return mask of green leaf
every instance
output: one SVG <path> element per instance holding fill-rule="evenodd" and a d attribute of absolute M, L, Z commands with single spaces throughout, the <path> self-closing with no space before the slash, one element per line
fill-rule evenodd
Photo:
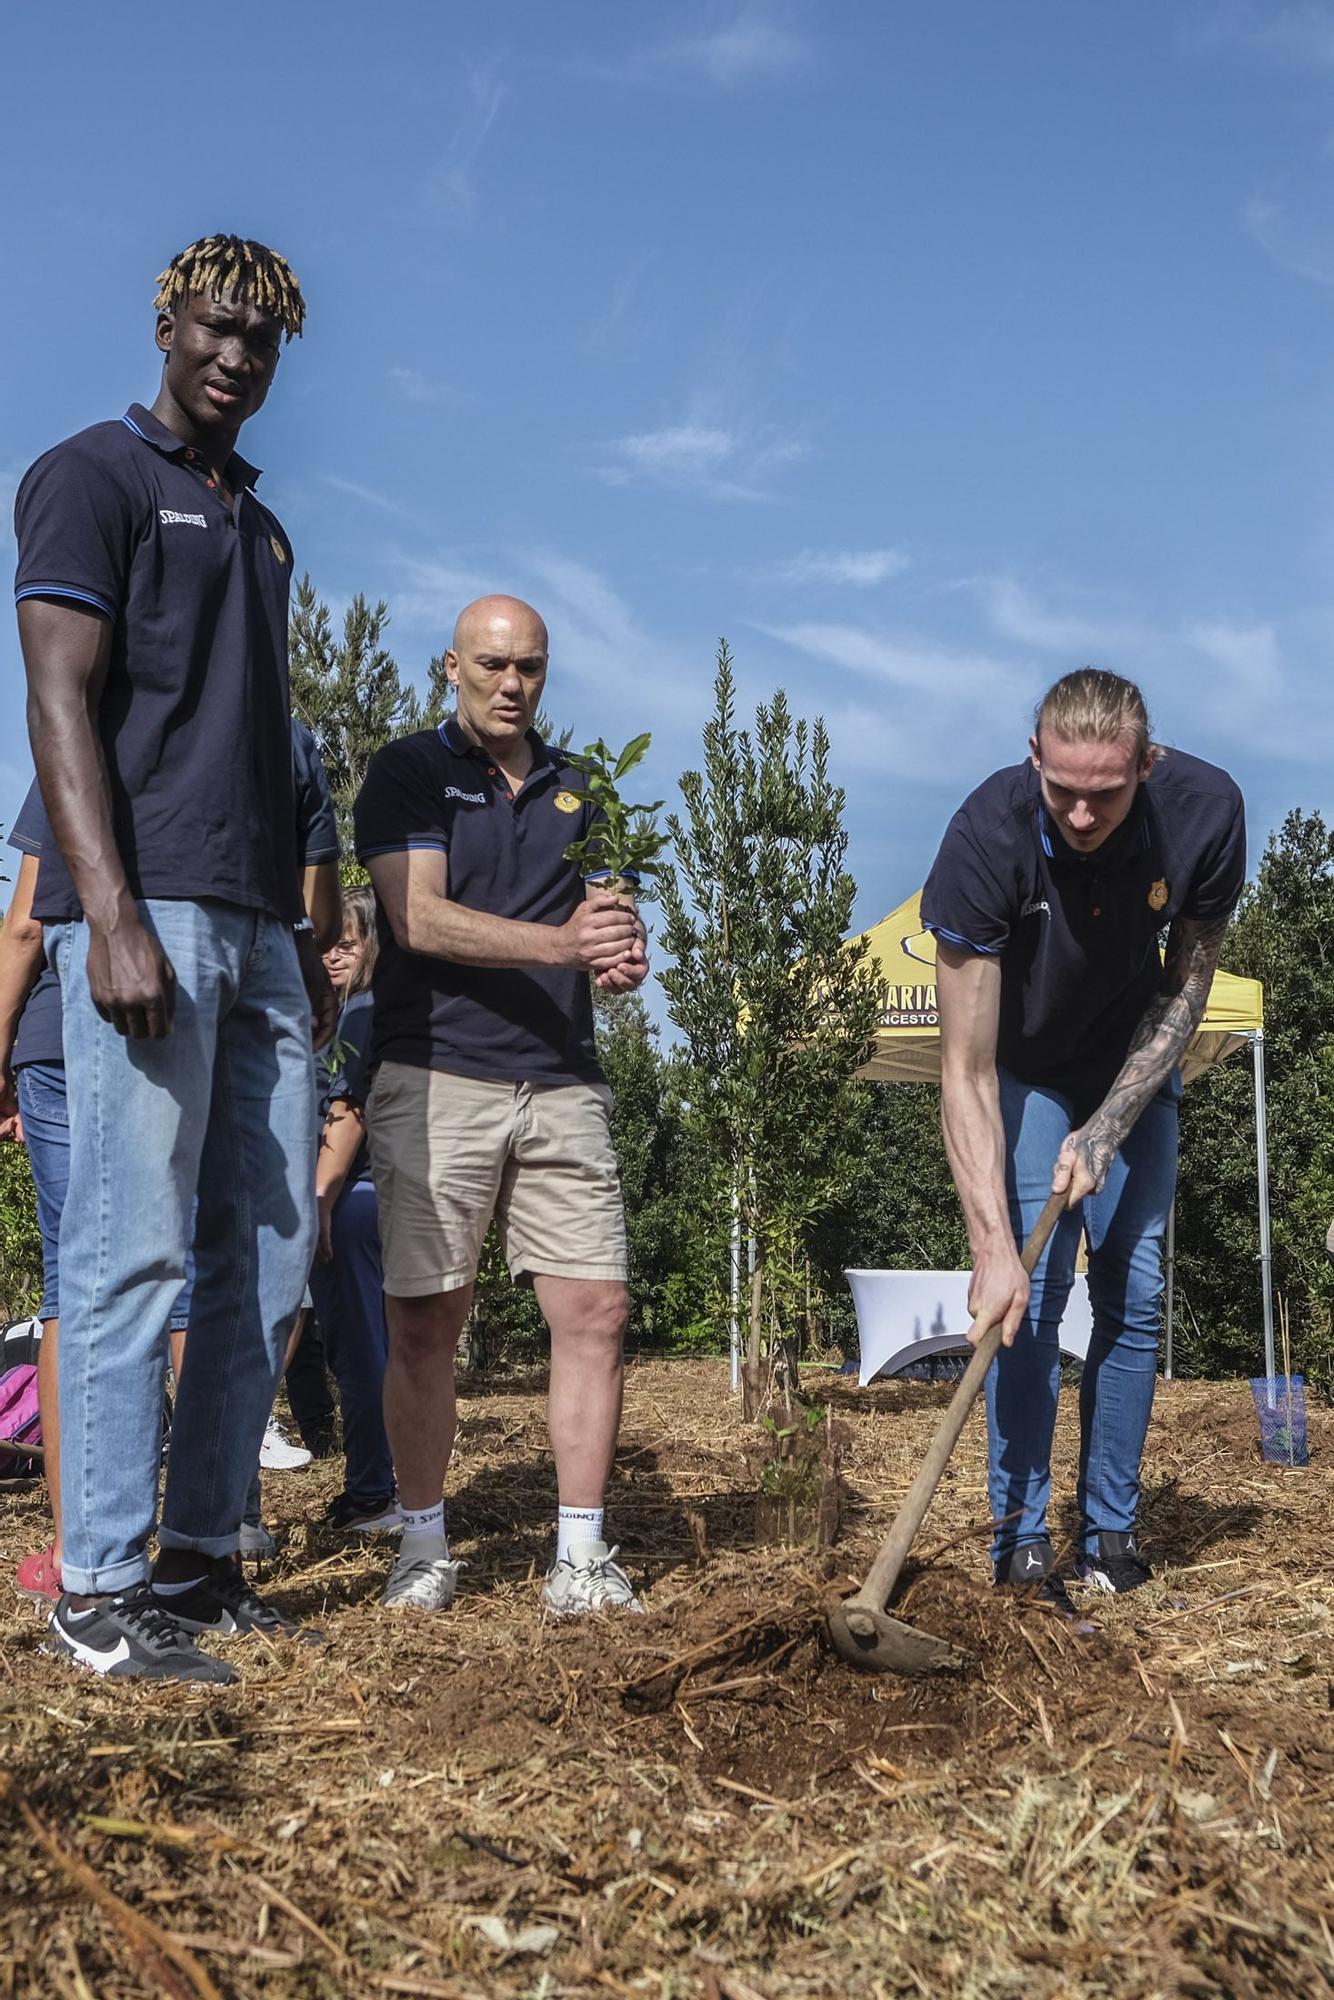
<path fill-rule="evenodd" d="M 618 782 L 642 761 L 651 743 L 651 734 L 645 733 L 631 741 L 622 752 L 616 762 L 613 773 L 614 780 Z"/>

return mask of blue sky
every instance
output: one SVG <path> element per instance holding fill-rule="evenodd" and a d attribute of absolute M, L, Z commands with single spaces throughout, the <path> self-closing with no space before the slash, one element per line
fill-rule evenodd
<path fill-rule="evenodd" d="M 1228 765 L 1249 797 L 1253 858 L 1290 805 L 1334 811 L 1334 6 L 854 0 L 825 4 L 364 4 L 237 1 L 222 14 L 77 4 L 10 14 L 3 162 L 10 303 L 1 323 L 0 487 L 55 439 L 156 393 L 152 279 L 178 247 L 214 227 L 256 235 L 285 252 L 304 283 L 311 318 L 243 445 L 323 594 L 387 598 L 395 656 L 417 678 L 469 595 L 504 588 L 533 598 L 553 632 L 549 708 L 583 740 L 655 732 L 649 783 L 666 795 L 697 754 L 718 636 L 729 638 L 747 704 L 783 685 L 797 709 L 826 716 L 848 806 L 859 921 L 871 922 L 919 884 L 950 810 L 981 776 L 1022 755 L 1031 701 L 1060 672 L 1089 659 L 1142 680 L 1162 738 Z M 17 640 L 0 624 L 0 822 L 11 822 L 29 779 Z"/>

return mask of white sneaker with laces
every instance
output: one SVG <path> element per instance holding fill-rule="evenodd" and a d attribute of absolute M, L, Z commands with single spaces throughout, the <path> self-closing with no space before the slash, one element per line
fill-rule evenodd
<path fill-rule="evenodd" d="M 626 1574 L 616 1562 L 618 1547 L 608 1548 L 605 1542 L 571 1543 L 568 1558 L 556 1562 L 546 1576 L 542 1593 L 545 1606 L 557 1617 L 579 1616 L 602 1610 L 619 1610 L 642 1614 L 643 1609 Z"/>
<path fill-rule="evenodd" d="M 429 1611 L 443 1611 L 451 1605 L 455 1596 L 459 1573 L 464 1564 L 461 1560 L 446 1557 L 436 1558 L 408 1553 L 399 1555 L 392 1565 L 382 1598 L 385 1607 Z"/>
<path fill-rule="evenodd" d="M 284 1435 L 275 1421 L 271 1421 L 265 1431 L 259 1456 L 259 1466 L 266 1470 L 289 1470 L 304 1466 L 312 1461 L 312 1453 L 304 1447 L 292 1444 Z"/>

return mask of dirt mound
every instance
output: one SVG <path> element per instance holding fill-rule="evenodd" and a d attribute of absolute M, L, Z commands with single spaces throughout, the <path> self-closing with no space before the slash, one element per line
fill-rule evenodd
<path fill-rule="evenodd" d="M 0 1604 L 0 1722 L 11 1789 L 0 1802 L 0 1992 L 7 2000 L 222 1995 L 241 2000 L 404 1994 L 458 2000 L 671 1993 L 673 2000 L 805 2000 L 815 1995 L 1207 1996 L 1306 1996 L 1334 1987 L 1334 1899 L 1327 1852 L 1334 1797 L 1334 1569 L 1327 1518 L 1334 1415 L 1312 1411 L 1313 1467 L 1296 1476 L 1250 1456 L 1255 1424 L 1245 1386 L 1166 1385 L 1149 1439 L 1145 1517 L 1155 1580 L 1131 1600 L 1098 1600 L 1083 1633 L 990 1587 L 981 1425 L 965 1433 L 894 1611 L 972 1654 L 969 1673 L 914 1681 L 850 1672 L 828 1646 L 824 1605 L 856 1584 L 913 1475 L 942 1397 L 928 1385 L 885 1385 L 864 1405 L 848 1396 L 852 1526 L 831 1560 L 745 1546 L 755 1517 L 736 1426 L 711 1363 L 633 1369 L 610 1517 L 645 1597 L 645 1616 L 562 1627 L 539 1608 L 553 1500 L 537 1386 L 511 1383 L 468 1397 L 450 1504 L 453 1542 L 470 1565 L 448 1618 L 388 1619 L 378 1601 L 387 1554 L 323 1541 L 305 1525 L 332 1491 L 337 1468 L 316 1465 L 265 1484 L 281 1553 L 262 1584 L 325 1631 L 322 1647 L 230 1643 L 241 1681 L 232 1689 L 145 1687 L 78 1679 L 40 1651 L 41 1627 L 24 1606 Z M 43 1533 L 38 1495 L 0 1495 L 0 1561 L 13 1560 Z M 1062 1416 L 1056 1489 L 1074 1488 L 1074 1427 Z"/>

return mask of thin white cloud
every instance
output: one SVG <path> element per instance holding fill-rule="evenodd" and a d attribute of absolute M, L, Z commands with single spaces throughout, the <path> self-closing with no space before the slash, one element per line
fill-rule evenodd
<path fill-rule="evenodd" d="M 801 36 L 752 10 L 717 32 L 664 45 L 657 57 L 665 65 L 696 71 L 710 83 L 729 89 L 747 82 L 785 76 L 799 70 L 809 61 L 810 46 Z"/>
<path fill-rule="evenodd" d="M 1274 263 L 1290 274 L 1324 286 L 1334 285 L 1334 230 L 1295 216 L 1285 204 L 1269 198 L 1254 196 L 1244 206 L 1241 219 L 1243 229 Z"/>
<path fill-rule="evenodd" d="M 902 574 L 912 565 L 907 551 L 892 547 L 872 550 L 806 550 L 793 557 L 777 561 L 756 575 L 758 580 L 796 587 L 822 586 L 871 588 Z"/>
<path fill-rule="evenodd" d="M 399 551 L 393 558 L 394 567 L 403 580 L 394 597 L 393 607 L 397 621 L 410 628 L 429 631 L 433 649 L 447 648 L 457 615 L 466 604 L 487 592 L 508 589 L 509 585 L 494 572 L 479 567 L 470 560 L 446 559 L 421 559 Z"/>
<path fill-rule="evenodd" d="M 1106 656 L 1134 644 L 1136 636 L 1123 622 L 1082 613 L 1053 611 L 1014 577 L 994 576 L 969 581 L 979 591 L 989 626 L 1000 636 L 1022 646 L 1071 656 L 1070 663 L 1102 663 Z"/>
<path fill-rule="evenodd" d="M 1334 11 L 1324 4 L 1258 5 L 1239 0 L 1235 4 L 1215 6 L 1208 16 L 1187 32 L 1187 38 L 1199 47 L 1232 47 L 1301 69 L 1322 72 L 1334 69 Z"/>
<path fill-rule="evenodd" d="M 500 59 L 496 58 L 487 63 L 474 65 L 466 71 L 464 92 L 453 105 L 453 134 L 448 148 L 426 178 L 425 193 L 428 208 L 442 222 L 451 227 L 467 227 L 475 221 L 480 206 L 475 171 L 481 152 L 509 91 L 499 77 Z"/>
<path fill-rule="evenodd" d="M 720 90 L 734 90 L 748 85 L 772 82 L 809 71 L 816 59 L 813 42 L 794 27 L 792 9 L 764 4 L 748 4 L 713 10 L 716 23 L 697 34 L 681 34 L 637 48 L 621 59 L 593 64 L 590 71 L 604 80 L 634 84 L 667 84 L 696 81 Z"/>
<path fill-rule="evenodd" d="M 952 648 L 913 637 L 892 636 L 845 623 L 806 621 L 787 626 L 768 625 L 760 627 L 766 634 L 828 664 L 936 704 L 982 703 L 989 707 L 1019 700 L 1021 707 L 1028 694 L 1029 676 L 988 652 L 966 648 Z"/>
<path fill-rule="evenodd" d="M 631 434 L 603 444 L 597 471 L 611 485 L 628 485 L 641 479 L 689 489 L 720 499 L 758 501 L 773 498 L 773 475 L 805 455 L 808 447 L 801 438 L 770 426 L 749 432 L 700 421 L 688 421 L 656 430 Z"/>
<path fill-rule="evenodd" d="M 416 368 L 400 365 L 388 369 L 388 380 L 394 392 L 407 401 L 425 406 L 456 407 L 467 400 L 462 392 L 444 380 L 427 376 Z"/>
<path fill-rule="evenodd" d="M 1023 754 L 1026 716 L 1033 696 L 1028 676 L 987 652 L 947 646 L 845 624 L 806 622 L 788 628 L 765 627 L 767 634 L 792 646 L 819 664 L 818 694 L 805 699 L 802 687 L 790 689 L 796 708 L 824 714 L 839 768 L 900 779 L 910 787 L 962 791 L 1002 763 L 1019 761 Z M 876 691 L 869 697 L 855 682 L 870 682 Z"/>
<path fill-rule="evenodd" d="M 411 510 L 399 502 L 373 488 L 339 475 L 324 474 L 324 484 L 341 495 L 395 516 L 411 518 Z"/>
<path fill-rule="evenodd" d="M 1189 624 L 1184 634 L 1185 642 L 1208 663 L 1202 677 L 1213 727 L 1251 744 L 1273 738 L 1281 753 L 1309 756 L 1309 738 L 1303 729 L 1292 730 L 1283 712 L 1290 709 L 1290 691 L 1281 658 L 1277 634 L 1272 624 L 1242 625 L 1224 619 Z"/>
<path fill-rule="evenodd" d="M 620 729 L 625 739 L 649 727 L 680 743 L 683 724 L 697 725 L 702 713 L 704 679 L 666 643 L 644 627 L 612 583 L 595 568 L 550 549 L 511 550 L 426 560 L 399 551 L 392 560 L 402 581 L 392 600 L 396 621 L 410 632 L 421 633 L 433 651 L 447 647 L 459 611 L 470 601 L 489 592 L 510 592 L 532 602 L 546 621 L 551 638 L 552 672 L 548 710 L 559 723 L 569 722 L 581 740 L 600 733 L 610 741 Z M 659 749 L 660 771 L 678 769 L 672 749 Z"/>
<path fill-rule="evenodd" d="M 614 287 L 607 307 L 600 318 L 593 323 L 584 337 L 584 347 L 592 353 L 601 352 L 613 343 L 613 338 L 631 312 L 644 275 L 652 260 L 651 254 L 645 254 L 637 259 L 622 275 Z"/>

